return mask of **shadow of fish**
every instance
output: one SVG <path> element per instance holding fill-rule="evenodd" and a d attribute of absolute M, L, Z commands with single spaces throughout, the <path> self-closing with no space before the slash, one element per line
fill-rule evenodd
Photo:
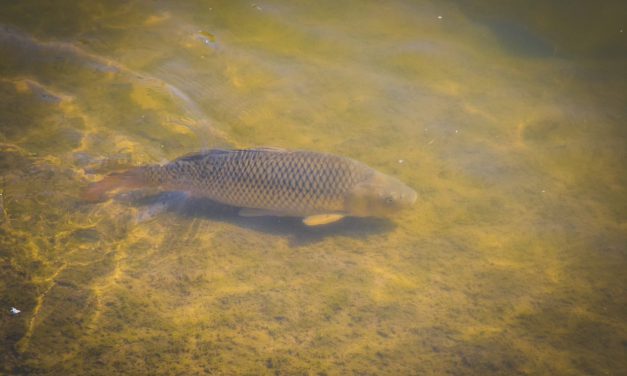
<path fill-rule="evenodd" d="M 136 223 L 150 221 L 164 214 L 171 213 L 179 217 L 189 220 L 187 229 L 183 231 L 186 240 L 193 240 L 204 227 L 197 226 L 213 226 L 217 223 L 232 225 L 262 234 L 280 236 L 287 240 L 290 247 L 298 247 L 310 245 L 324 240 L 329 237 L 340 236 L 347 238 L 353 238 L 362 241 L 374 236 L 390 232 L 396 228 L 396 224 L 388 218 L 372 217 L 347 217 L 331 226 L 319 226 L 303 228 L 303 224 L 300 218 L 292 217 L 243 217 L 239 215 L 239 208 L 218 203 L 211 199 L 200 197 L 190 197 L 186 192 L 174 192 L 168 191 L 150 194 L 149 192 L 135 191 L 116 196 L 115 200 L 121 200 L 121 203 L 135 208 L 137 212 L 134 218 Z M 207 224 L 204 220 L 210 220 L 212 224 Z"/>
<path fill-rule="evenodd" d="M 398 180 L 377 171 L 358 161 L 330 154 L 307 151 L 292 151 L 270 148 L 234 150 L 215 149 L 184 156 L 164 165 L 141 166 L 124 172 L 110 175 L 98 182 L 91 184 L 83 193 L 83 198 L 89 201 L 105 200 L 111 191 L 144 188 L 155 188 L 163 190 L 189 192 L 192 196 L 209 198 L 220 203 L 241 208 L 239 212 L 240 216 L 277 216 L 302 217 L 305 224 L 311 226 L 332 223 L 346 216 L 367 217 L 387 216 L 414 204 L 417 198 L 416 192 Z"/>

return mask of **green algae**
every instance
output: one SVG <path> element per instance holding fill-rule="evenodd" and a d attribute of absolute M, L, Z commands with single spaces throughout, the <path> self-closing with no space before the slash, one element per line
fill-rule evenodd
<path fill-rule="evenodd" d="M 0 187 L 3 218 L 0 222 L 0 372 L 11 374 L 504 374 L 614 374 L 625 368 L 625 200 L 624 57 L 614 51 L 616 36 L 598 28 L 598 21 L 587 23 L 584 44 L 555 19 L 555 6 L 547 4 L 546 18 L 517 8 L 492 7 L 488 18 L 474 17 L 486 8 L 446 4 L 399 2 L 343 5 L 276 2 L 249 4 L 244 2 L 175 4 L 94 2 L 57 2 L 53 9 L 33 0 L 3 6 L 0 69 Z M 169 196 L 122 196 L 96 206 L 79 201 L 81 188 L 101 175 L 133 165 L 160 162 L 202 147 L 269 145 L 334 152 L 361 160 L 406 182 L 420 192 L 417 208 L 390 220 L 350 219 L 321 229 L 306 229 L 296 219 L 238 218 L 234 210 L 195 198 L 180 204 L 168 204 Z M 59 17 L 39 16 L 47 9 Z M 559 47 L 555 56 L 546 46 Z"/>

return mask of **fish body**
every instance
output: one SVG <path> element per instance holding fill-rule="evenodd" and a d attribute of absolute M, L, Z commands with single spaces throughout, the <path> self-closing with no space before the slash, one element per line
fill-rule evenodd
<path fill-rule="evenodd" d="M 314 225 L 332 222 L 346 216 L 380 216 L 389 214 L 411 205 L 416 201 L 416 192 L 395 178 L 383 174 L 358 161 L 330 154 L 307 151 L 291 151 L 279 149 L 262 148 L 258 149 L 228 150 L 215 149 L 184 156 L 164 165 L 154 165 L 139 167 L 107 178 L 91 187 L 91 197 L 121 186 L 129 188 L 154 187 L 164 190 L 186 191 L 195 196 L 206 197 L 218 202 L 242 208 L 240 214 L 249 216 L 266 215 L 303 217 L 306 224 Z"/>

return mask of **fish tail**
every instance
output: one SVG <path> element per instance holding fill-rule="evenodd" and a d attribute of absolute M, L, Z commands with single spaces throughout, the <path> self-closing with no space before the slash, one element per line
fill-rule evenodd
<path fill-rule="evenodd" d="M 97 202 L 106 200 L 112 191 L 116 191 L 120 190 L 125 191 L 143 187 L 147 184 L 146 180 L 144 176 L 142 168 L 137 168 L 121 172 L 113 173 L 105 177 L 101 180 L 90 184 L 83 190 L 81 197 L 83 200 L 91 202 Z"/>

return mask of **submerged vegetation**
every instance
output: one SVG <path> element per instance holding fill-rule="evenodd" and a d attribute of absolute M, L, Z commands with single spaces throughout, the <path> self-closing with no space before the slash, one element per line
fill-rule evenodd
<path fill-rule="evenodd" d="M 35 0 L 0 4 L 0 357 L 0 374 L 318 374 L 616 374 L 625 368 L 627 227 L 625 97 L 626 89 L 624 33 L 614 19 L 623 6 L 609 2 L 596 13 L 563 12 L 550 5 L 535 9 L 465 6 L 454 3 L 306 3 L 186 2 L 180 4 L 58 1 L 51 5 Z M 129 192 L 97 205 L 80 201 L 81 189 L 104 175 L 138 165 L 160 163 L 192 151 L 215 147 L 252 147 L 261 145 L 322 151 L 354 158 L 400 179 L 419 191 L 417 206 L 393 219 L 353 218 L 310 229 L 294 218 L 240 218 L 234 208 L 169 192 Z M 583 30 L 568 31 L 576 23 Z"/>

